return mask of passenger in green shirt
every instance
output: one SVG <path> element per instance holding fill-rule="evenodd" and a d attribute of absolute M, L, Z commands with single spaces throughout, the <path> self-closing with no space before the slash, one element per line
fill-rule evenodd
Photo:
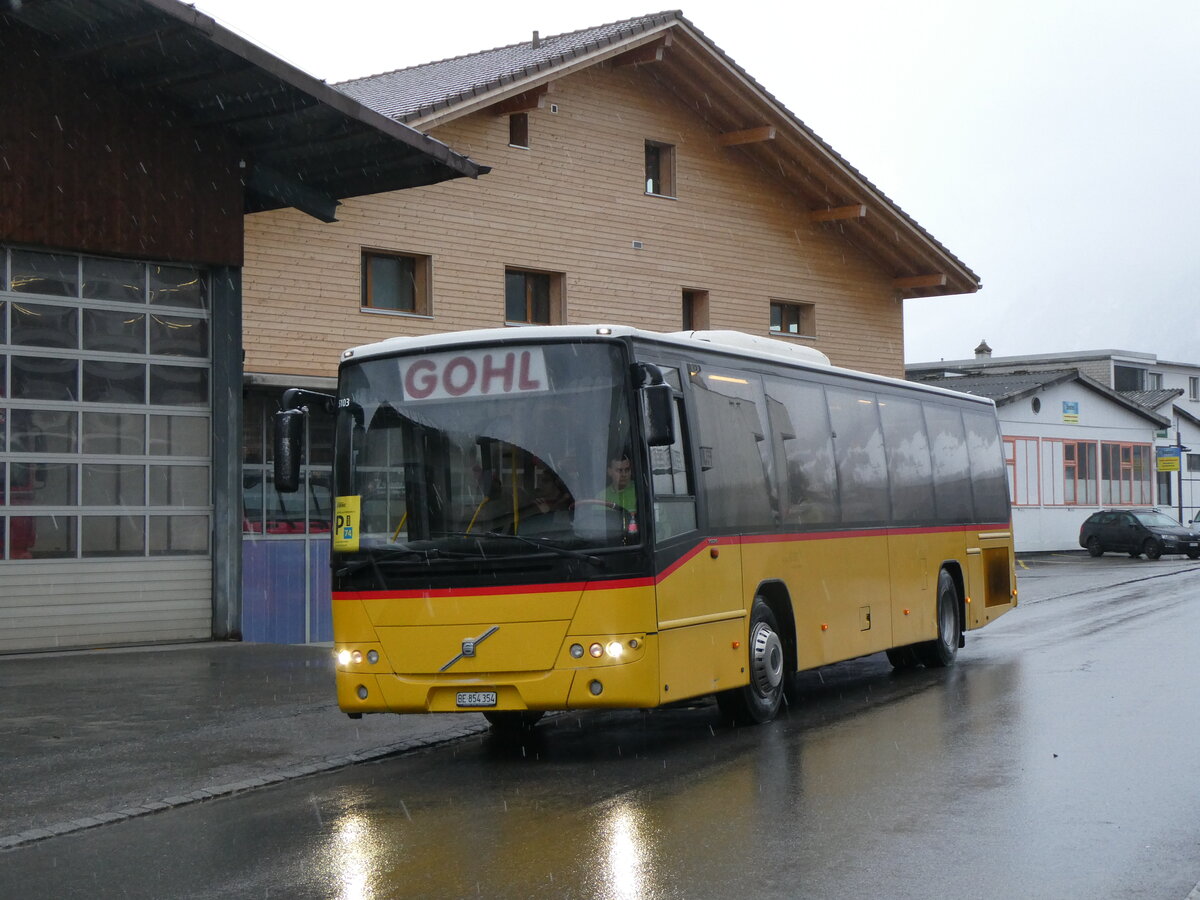
<path fill-rule="evenodd" d="M 609 461 L 608 470 L 609 482 L 604 491 L 602 499 L 624 509 L 632 513 L 637 510 L 636 492 L 631 480 L 632 464 L 626 453 L 619 456 Z"/>

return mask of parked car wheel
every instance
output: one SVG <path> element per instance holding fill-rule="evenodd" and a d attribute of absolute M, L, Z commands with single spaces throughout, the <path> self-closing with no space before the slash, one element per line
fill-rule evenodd
<path fill-rule="evenodd" d="M 1104 551 L 1099 540 L 1096 536 L 1092 536 L 1087 541 L 1086 549 L 1091 557 L 1100 557 Z"/>
<path fill-rule="evenodd" d="M 1160 558 L 1162 553 L 1162 545 L 1156 540 L 1151 538 L 1146 540 L 1143 546 L 1143 554 L 1150 560 L 1156 560 Z"/>

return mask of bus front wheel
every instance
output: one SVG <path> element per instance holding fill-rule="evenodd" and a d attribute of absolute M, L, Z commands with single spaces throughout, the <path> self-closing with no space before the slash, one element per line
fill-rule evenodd
<path fill-rule="evenodd" d="M 958 652 L 961 630 L 959 597 L 953 578 L 946 570 L 941 569 L 938 581 L 937 610 L 938 636 L 932 641 L 917 645 L 917 649 L 921 662 L 928 668 L 941 668 L 953 665 Z"/>
<path fill-rule="evenodd" d="M 746 686 L 722 692 L 717 695 L 718 706 L 724 716 L 738 724 L 761 724 L 771 721 L 777 713 L 782 700 L 785 684 L 785 652 L 776 617 L 768 604 L 760 597 L 756 597 L 751 610 L 748 648 L 749 682 Z"/>

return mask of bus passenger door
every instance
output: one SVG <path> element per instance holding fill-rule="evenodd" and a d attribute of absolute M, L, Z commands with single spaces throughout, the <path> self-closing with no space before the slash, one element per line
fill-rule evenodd
<path fill-rule="evenodd" d="M 660 695 L 663 702 L 706 694 L 744 683 L 743 665 L 744 651 L 736 648 L 745 636 L 745 611 L 741 593 L 741 548 L 737 536 L 703 536 L 698 527 L 692 440 L 694 433 L 684 410 L 679 369 L 662 366 L 665 380 L 674 388 L 675 441 L 669 446 L 650 448 L 653 519 L 657 582 L 656 592 L 659 639 Z"/>

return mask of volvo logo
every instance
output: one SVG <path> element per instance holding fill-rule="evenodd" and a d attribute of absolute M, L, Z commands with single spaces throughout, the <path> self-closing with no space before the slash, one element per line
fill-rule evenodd
<path fill-rule="evenodd" d="M 493 626 L 478 637 L 463 639 L 461 646 L 461 652 L 438 670 L 444 672 L 460 660 L 464 658 L 474 658 L 476 655 L 477 646 L 489 637 L 499 630 L 499 626 Z"/>

